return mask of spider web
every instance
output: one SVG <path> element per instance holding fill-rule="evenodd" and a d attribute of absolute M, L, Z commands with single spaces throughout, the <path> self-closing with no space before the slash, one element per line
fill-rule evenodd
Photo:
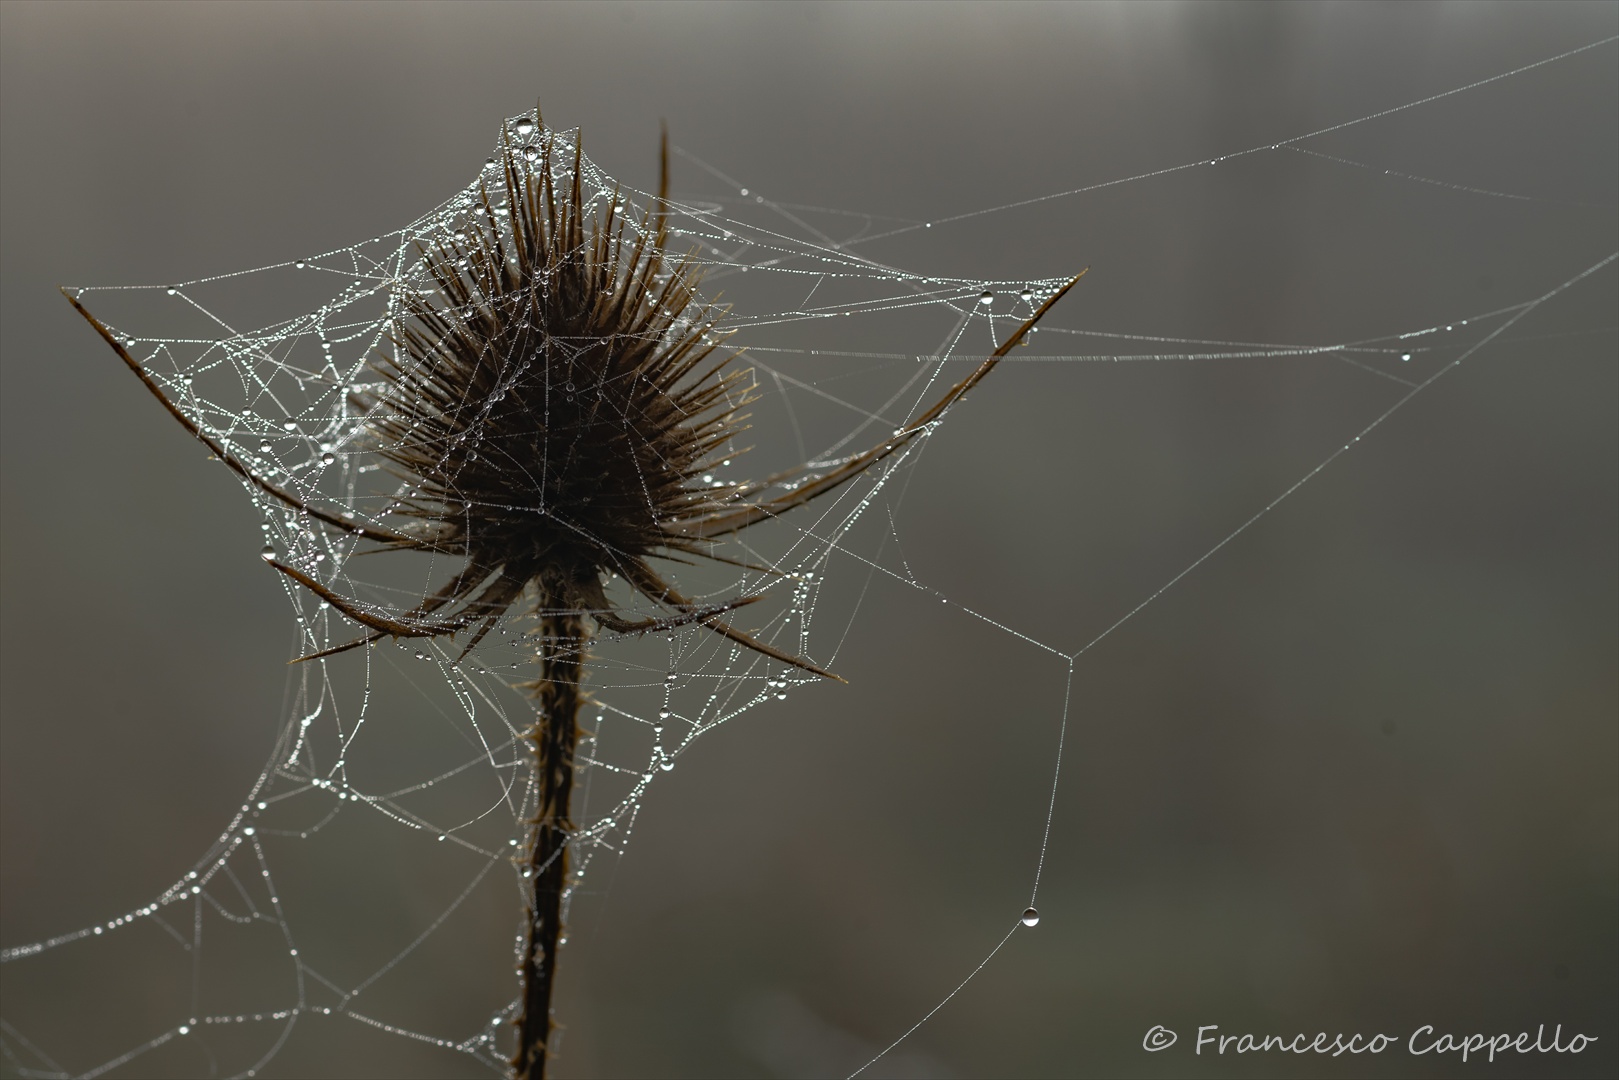
<path fill-rule="evenodd" d="M 121 947 L 135 962 L 182 971 L 165 982 L 176 1020 L 166 1031 L 137 1033 L 118 1054 L 90 1060 L 13 1014 L 3 1024 L 4 1067 L 20 1076 L 94 1076 L 180 1067 L 174 1047 L 203 1042 L 209 1074 L 255 1076 L 269 1068 L 300 1024 L 358 1022 L 504 1072 L 516 986 L 495 987 L 477 1026 L 448 1031 L 411 1012 L 399 988 L 413 958 L 470 917 L 476 895 L 498 893 L 516 932 L 522 892 L 514 857 L 534 800 L 521 737 L 531 710 L 518 685 L 533 674 L 532 619 L 512 613 L 465 657 L 454 642 L 391 642 L 290 667 L 285 718 L 271 758 L 214 844 L 160 893 L 99 923 L 4 949 L 7 965 L 48 965 L 60 949 Z M 1390 170 L 1330 151 L 1323 135 L 1390 116 L 1393 109 L 1279 143 L 927 223 L 778 203 L 689 155 L 724 193 L 709 200 L 675 198 L 669 208 L 670 250 L 692 249 L 709 296 L 722 290 L 730 309 L 721 324 L 755 372 L 754 445 L 741 445 L 704 480 L 720 488 L 807 460 L 812 478 L 901 428 L 1015 330 L 1066 278 L 988 279 L 921 273 L 862 256 L 875 241 L 1260 154 L 1282 161 L 1299 155 L 1475 197 L 1523 200 L 1531 197 Z M 1053 717 L 1047 805 L 1024 912 L 1008 911 L 1004 935 L 965 975 L 968 981 L 1036 916 L 1077 667 L 1088 652 L 1363 441 L 1406 404 L 1535 312 L 1614 263 L 1614 253 L 1511 302 L 1347 340 L 1306 343 L 1220 341 L 1106 332 L 1062 307 L 1010 358 L 1013 364 L 1215 363 L 1253 359 L 1350 365 L 1387 393 L 1330 451 L 1092 635 L 1062 642 L 1007 612 L 963 601 L 914 573 L 905 553 L 927 542 L 902 528 L 905 491 L 933 442 L 971 428 L 969 399 L 880 466 L 820 502 L 742 537 L 732 553 L 765 569 L 671 567 L 681 591 L 706 602 L 762 594 L 741 624 L 766 642 L 836 671 L 872 579 L 894 583 L 1049 659 L 1062 702 Z M 432 290 L 420 251 L 480 223 L 480 175 L 444 203 L 393 234 L 255 270 L 165 285 L 74 290 L 189 420 L 252 472 L 326 514 L 385 528 L 405 492 L 376 460 L 364 405 L 381 387 L 369 364 L 390 351 L 403 296 Z M 715 730 L 769 710 L 820 680 L 691 626 L 635 637 L 602 633 L 591 645 L 566 917 L 575 922 L 629 850 L 649 793 Z M 362 543 L 243 482 L 263 518 L 264 554 L 380 609 L 406 610 L 459 568 L 438 555 L 365 557 Z M 345 866 L 351 852 L 373 844 L 405 845 L 436 866 L 431 913 L 379 954 L 349 949 L 335 925 L 363 910 L 366 875 Z M 357 627 L 316 596 L 284 581 L 297 628 L 296 657 L 351 641 Z M 653 199 L 607 176 L 586 157 L 579 168 L 588 211 L 617 201 L 645 230 Z M 950 1001 L 957 985 L 876 1055 L 858 1054 L 838 1066 L 862 1074 Z M 541 130 L 529 114 L 507 120 L 499 133 L 537 158 Z M 552 164 L 567 181 L 577 133 L 558 132 Z M 608 593 L 632 618 L 645 613 L 621 584 Z M 218 983 L 217 967 L 252 970 L 245 981 Z M 827 587 L 838 575 L 867 582 L 860 590 Z"/>

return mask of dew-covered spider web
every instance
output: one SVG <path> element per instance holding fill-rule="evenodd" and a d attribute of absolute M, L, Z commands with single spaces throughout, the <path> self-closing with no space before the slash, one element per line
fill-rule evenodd
<path fill-rule="evenodd" d="M 504 1073 L 516 1005 L 515 956 L 467 955 L 488 970 L 489 999 L 477 1026 L 445 1028 L 407 1008 L 411 962 L 490 910 L 473 898 L 494 895 L 518 947 L 523 891 L 517 854 L 535 799 L 523 734 L 534 708 L 521 686 L 534 676 L 535 620 L 520 602 L 464 656 L 466 637 L 381 642 L 289 666 L 287 702 L 275 750 L 214 843 L 159 893 L 93 924 L 5 947 L 7 974 L 45 989 L 8 995 L 0 1044 L 8 1076 L 273 1074 L 287 1041 L 303 1025 L 359 1024 Z M 181 415 L 250 475 L 241 486 L 262 514 L 263 554 L 378 612 L 407 611 L 460 569 L 444 555 L 369 552 L 370 542 L 323 522 L 320 515 L 390 529 L 408 492 L 380 459 L 372 421 L 382 387 L 375 362 L 397 354 L 404 299 L 434 292 L 422 252 L 483 224 L 503 145 L 534 169 L 545 152 L 562 183 L 572 183 L 577 133 L 548 130 L 532 111 L 503 122 L 494 153 L 463 190 L 394 233 L 238 273 L 150 286 L 73 288 L 69 292 L 102 322 Z M 1533 315 L 1607 272 L 1619 253 L 1564 269 L 1525 295 L 1315 342 L 1231 341 L 1111 331 L 1106 313 L 1086 307 L 1083 281 L 1007 359 L 1007 369 L 1134 363 L 1204 366 L 1241 361 L 1348 368 L 1373 389 L 1360 415 L 1265 499 L 1241 508 L 1130 604 L 1064 634 L 916 572 L 908 555 L 950 539 L 906 529 L 906 493 L 937 440 L 975 438 L 972 394 L 867 474 L 719 549 L 735 563 L 660 564 L 685 594 L 704 604 L 760 595 L 736 623 L 773 647 L 837 672 L 874 582 L 908 591 L 1049 664 L 1050 716 L 1010 738 L 1042 741 L 1041 818 L 1031 821 L 1026 902 L 1007 911 L 986 952 L 959 948 L 959 975 L 882 1042 L 853 1048 L 840 1073 L 873 1072 L 1018 933 L 1039 931 L 1042 884 L 1076 677 L 1091 649 L 1243 537 L 1249 528 L 1380 431 L 1389 418 Z M 935 273 L 868 255 L 881 239 L 958 227 L 992 214 L 1045 213 L 1116 185 L 1194 181 L 1205 170 L 1248 158 L 1377 172 L 1391 189 L 1440 186 L 1457 199 L 1535 200 L 1539 197 L 1415 174 L 1341 150 L 1331 137 L 1427 104 L 1423 100 L 1272 144 L 926 222 L 776 202 L 711 163 L 682 152 L 666 217 L 672 254 L 692 251 L 704 295 L 728 306 L 718 326 L 750 371 L 751 428 L 701 481 L 719 488 L 754 480 L 781 495 L 900 431 L 1016 331 L 1090 257 L 1079 251 L 1063 273 L 992 279 Z M 811 687 L 834 709 L 823 680 L 692 624 L 632 636 L 602 631 L 590 642 L 565 918 L 583 921 L 634 844 L 651 792 L 726 729 L 754 722 Z M 51 987 L 50 965 L 68 950 L 105 950 L 153 971 L 149 992 L 169 1002 L 172 1024 L 128 1034 L 118 1053 L 87 1052 L 35 1010 L 44 998 L 96 1000 L 97 987 Z M 393 929 L 382 952 L 323 924 L 361 918 L 368 890 L 416 886 L 368 880 L 357 852 L 404 845 L 430 877 L 418 923 Z M 347 644 L 364 631 L 316 594 L 282 577 L 299 636 L 291 660 Z M 651 231 L 656 198 L 607 176 L 587 155 L 578 160 L 586 210 L 622 214 L 633 238 Z M 617 580 L 607 593 L 628 618 L 659 614 Z M 301 507 L 266 494 L 266 483 L 295 497 Z"/>

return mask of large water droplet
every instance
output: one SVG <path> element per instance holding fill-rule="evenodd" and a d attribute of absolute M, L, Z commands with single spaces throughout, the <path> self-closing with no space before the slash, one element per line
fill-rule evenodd
<path fill-rule="evenodd" d="M 978 301 L 982 304 L 987 305 L 992 303 L 994 298 L 993 292 L 986 290 L 980 296 Z"/>
<path fill-rule="evenodd" d="M 1033 927 L 1037 926 L 1040 920 L 1040 916 L 1038 912 L 1035 908 L 1031 907 L 1026 909 L 1021 918 L 1022 925 L 1029 927 Z"/>
<path fill-rule="evenodd" d="M 323 465 L 330 466 L 335 462 L 335 455 L 329 452 L 322 454 L 321 460 Z"/>
<path fill-rule="evenodd" d="M 525 137 L 532 134 L 535 129 L 535 125 L 533 119 L 527 116 L 520 116 L 515 122 L 514 129 L 517 134 Z"/>
<path fill-rule="evenodd" d="M 266 561 L 270 561 L 274 559 L 276 555 L 275 548 L 267 543 L 261 552 L 261 558 Z"/>

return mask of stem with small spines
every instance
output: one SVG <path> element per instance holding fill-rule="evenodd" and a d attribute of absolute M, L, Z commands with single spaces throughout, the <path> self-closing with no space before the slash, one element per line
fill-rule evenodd
<path fill-rule="evenodd" d="M 546 611 L 541 617 L 541 676 L 528 687 L 535 704 L 535 722 L 527 734 L 533 755 L 535 814 L 531 820 L 525 862 L 526 894 L 525 937 L 520 968 L 521 994 L 517 1019 L 518 1045 L 511 1061 L 513 1076 L 520 1080 L 544 1080 L 550 1036 L 555 1027 L 551 1014 L 551 1000 L 562 928 L 562 903 L 568 875 L 567 846 L 573 830 L 569 811 L 578 729 L 577 713 L 584 700 L 581 685 L 588 632 L 583 616 L 570 610 Z"/>

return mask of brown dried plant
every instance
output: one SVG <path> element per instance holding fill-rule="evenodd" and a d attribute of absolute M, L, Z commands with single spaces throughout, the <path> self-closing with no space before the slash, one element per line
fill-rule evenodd
<path fill-rule="evenodd" d="M 533 812 L 523 859 L 527 896 L 514 1077 L 543 1078 L 553 1025 L 551 1003 L 568 869 L 571 798 L 586 646 L 595 626 L 619 634 L 644 634 L 695 624 L 780 662 L 843 681 L 805 658 L 782 652 L 734 625 L 726 614 L 761 598 L 747 595 L 713 605 L 687 599 L 649 561 L 705 559 L 747 566 L 715 549 L 727 537 L 833 491 L 908 444 L 985 377 L 1079 278 L 1062 285 L 972 373 L 891 436 L 812 479 L 803 465 L 755 483 L 716 486 L 698 481 L 744 428 L 751 381 L 716 326 L 724 311 L 701 301 L 693 259 L 667 256 L 668 138 L 662 142 L 658 198 L 631 231 L 617 196 L 596 210 L 583 197 L 578 142 L 564 183 L 552 164 L 558 138 L 543 129 L 535 147 L 504 146 L 497 189 L 481 184 L 478 223 L 461 239 L 442 239 L 421 252 L 433 292 L 403 291 L 391 354 L 372 361 L 384 389 L 364 402 L 373 448 L 405 485 L 394 530 L 371 526 L 322 510 L 259 475 L 182 411 L 112 332 L 65 290 L 64 295 L 179 422 L 228 466 L 263 492 L 328 527 L 392 548 L 465 558 L 462 570 L 406 611 L 391 611 L 346 597 L 293 566 L 271 558 L 269 564 L 366 629 L 360 638 L 302 659 L 331 655 L 384 638 L 467 638 L 463 656 L 519 601 L 539 621 L 538 677 L 526 685 L 537 707 L 531 728 Z M 609 604 L 603 582 L 615 573 L 657 613 L 632 619 Z M 764 494 L 789 479 L 800 481 L 779 495 Z"/>

